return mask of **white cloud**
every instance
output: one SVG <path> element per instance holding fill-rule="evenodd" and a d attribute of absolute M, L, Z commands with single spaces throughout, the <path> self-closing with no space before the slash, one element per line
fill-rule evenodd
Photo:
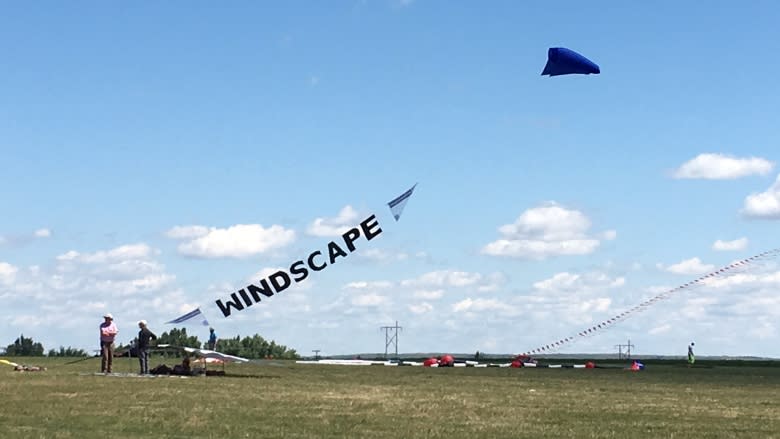
<path fill-rule="evenodd" d="M 712 245 L 712 249 L 718 251 L 738 251 L 743 250 L 747 247 L 748 243 L 748 239 L 745 237 L 730 241 L 726 241 L 718 240 Z"/>
<path fill-rule="evenodd" d="M 698 275 L 713 271 L 716 266 L 709 264 L 703 264 L 701 260 L 697 257 L 694 257 L 669 266 L 664 268 L 663 265 L 659 265 L 660 268 L 672 273 L 684 275 Z"/>
<path fill-rule="evenodd" d="M 177 226 L 167 231 L 167 236 L 179 239 L 191 239 L 179 245 L 178 250 L 182 255 L 204 258 L 241 258 L 248 257 L 286 246 L 295 240 L 295 232 L 278 225 L 273 225 L 267 228 L 257 224 L 238 224 L 224 229 L 200 226 Z"/>
<path fill-rule="evenodd" d="M 443 270 L 426 273 L 415 279 L 401 281 L 401 286 L 444 286 L 461 287 L 474 285 L 480 281 L 483 276 L 479 273 L 473 273 L 461 271 Z"/>
<path fill-rule="evenodd" d="M 434 307 L 429 303 L 425 302 L 421 302 L 423 303 L 409 305 L 408 307 L 411 312 L 415 314 L 422 314 L 427 313 L 433 311 Z"/>
<path fill-rule="evenodd" d="M 189 239 L 198 238 L 207 235 L 210 231 L 209 227 L 198 225 L 189 225 L 187 226 L 175 226 L 166 232 L 166 236 L 173 239 Z"/>
<path fill-rule="evenodd" d="M 8 263 L 4 262 L 0 262 L 0 284 L 10 284 L 14 281 L 17 271 L 18 273 L 18 268 Z"/>
<path fill-rule="evenodd" d="M 34 236 L 37 238 L 47 238 L 51 236 L 51 232 L 50 230 L 45 228 L 40 228 L 42 229 L 39 229 L 34 232 Z"/>
<path fill-rule="evenodd" d="M 354 222 L 358 217 L 358 212 L 352 206 L 348 205 L 341 209 L 336 218 L 316 218 L 308 228 L 307 232 L 309 235 L 321 237 L 330 237 L 343 235 L 348 230 L 354 227 Z"/>
<path fill-rule="evenodd" d="M 505 225 L 499 228 L 502 238 L 492 242 L 483 247 L 482 253 L 490 255 L 542 259 L 555 255 L 580 255 L 592 253 L 600 244 L 598 238 L 586 234 L 591 226 L 590 220 L 580 211 L 569 209 L 552 202 L 542 206 L 529 209 L 522 213 L 514 223 Z M 605 239 L 615 239 L 616 231 L 610 230 L 604 233 Z"/>
<path fill-rule="evenodd" d="M 0 245 L 24 246 L 36 239 L 44 239 L 52 236 L 52 231 L 47 228 L 39 228 L 30 233 L 28 232 L 17 234 L 13 234 L 5 236 L 0 235 Z"/>
<path fill-rule="evenodd" d="M 609 241 L 616 239 L 617 235 L 617 231 L 613 230 L 608 230 L 602 233 L 602 239 L 607 240 L 611 240 Z"/>
<path fill-rule="evenodd" d="M 669 324 L 664 324 L 650 329 L 647 334 L 654 335 L 668 333 L 672 328 L 673 327 Z"/>
<path fill-rule="evenodd" d="M 532 285 L 537 291 L 561 293 L 562 292 L 586 292 L 600 290 L 607 288 L 617 288 L 625 285 L 625 278 L 621 277 L 613 278 L 604 273 L 598 272 L 593 272 L 582 274 L 577 274 L 566 272 L 556 273 L 553 277 L 540 281 L 536 282 Z"/>
<path fill-rule="evenodd" d="M 511 306 L 496 299 L 477 298 L 477 299 L 466 298 L 452 305 L 453 312 L 484 312 L 491 311 L 512 313 L 516 310 Z"/>
<path fill-rule="evenodd" d="M 0 330 L 18 330 L 22 328 L 47 348 L 56 348 L 59 344 L 83 348 L 95 345 L 93 327 L 99 323 L 101 314 L 106 311 L 115 313 L 124 342 L 132 339 L 133 327 L 132 323 L 142 318 L 154 322 L 162 322 L 177 316 L 176 306 L 185 302 L 183 294 L 172 288 L 177 276 L 166 271 L 164 265 L 156 259 L 159 252 L 143 243 L 139 243 L 91 252 L 69 251 L 45 263 L 19 268 L 7 263 L 0 263 L 0 295 L 4 303 L 0 310 Z M 43 333 L 37 333 L 33 328 L 42 327 Z"/>
<path fill-rule="evenodd" d="M 773 185 L 764 192 L 752 194 L 746 197 L 742 211 L 742 214 L 747 217 L 762 219 L 780 219 L 780 176 L 779 174 Z"/>
<path fill-rule="evenodd" d="M 131 260 L 146 259 L 159 252 L 153 249 L 145 243 L 139 243 L 137 244 L 123 245 L 107 251 L 99 251 L 92 253 L 81 253 L 72 250 L 61 255 L 57 256 L 57 260 L 63 262 L 70 261 L 87 264 L 100 264 L 113 263 Z"/>
<path fill-rule="evenodd" d="M 392 287 L 393 283 L 389 281 L 374 281 L 370 282 L 366 281 L 354 281 L 356 282 L 351 282 L 345 285 L 343 289 L 356 290 L 367 290 L 386 289 Z"/>
<path fill-rule="evenodd" d="M 359 295 L 352 298 L 351 303 L 356 306 L 363 307 L 374 307 L 382 305 L 388 302 L 388 297 L 372 293 L 369 294 Z"/>
<path fill-rule="evenodd" d="M 737 158 L 732 156 L 720 154 L 705 153 L 698 156 L 680 166 L 674 173 L 674 178 L 683 179 L 710 179 L 714 180 L 729 179 L 735 179 L 752 175 L 765 175 L 772 171 L 774 163 L 765 159 L 756 157 L 744 158 Z"/>
<path fill-rule="evenodd" d="M 378 262 L 401 261 L 409 259 L 409 255 L 404 252 L 393 252 L 377 248 L 368 248 L 364 249 L 357 250 L 357 255 L 363 258 Z M 416 256 L 420 258 L 425 256 Z"/>
<path fill-rule="evenodd" d="M 413 297 L 421 299 L 432 300 L 436 300 L 442 298 L 444 294 L 444 290 L 440 289 L 432 290 L 423 289 L 421 290 L 417 290 L 413 293 Z"/>

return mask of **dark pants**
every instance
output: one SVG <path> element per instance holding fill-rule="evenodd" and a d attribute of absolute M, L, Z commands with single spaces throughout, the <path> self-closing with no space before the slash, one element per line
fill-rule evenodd
<path fill-rule="evenodd" d="M 140 374 L 149 374 L 148 362 L 149 354 L 149 348 L 138 348 L 138 355 L 140 366 Z"/>
<path fill-rule="evenodd" d="M 109 342 L 101 341 L 101 354 L 102 358 L 101 365 L 101 373 L 112 373 L 112 364 L 114 352 L 114 346 L 113 342 Z"/>

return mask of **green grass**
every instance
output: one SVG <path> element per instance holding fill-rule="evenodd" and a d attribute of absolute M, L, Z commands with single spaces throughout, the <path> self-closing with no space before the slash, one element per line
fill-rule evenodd
<path fill-rule="evenodd" d="M 559 438 L 563 437 L 636 438 L 780 438 L 780 366 L 719 365 L 689 369 L 681 365 L 654 364 L 639 373 L 616 369 L 515 369 L 323 366 L 276 362 L 282 366 L 228 365 L 226 377 L 146 378 L 79 375 L 99 370 L 99 358 L 64 366 L 68 359 L 9 359 L 13 361 L 48 366 L 48 372 L 14 372 L 10 366 L 0 366 L 0 434 L 4 437 L 88 438 L 163 437 L 218 437 L 223 438 L 258 437 L 465 438 Z M 114 372 L 136 372 L 136 360 L 117 359 Z"/>

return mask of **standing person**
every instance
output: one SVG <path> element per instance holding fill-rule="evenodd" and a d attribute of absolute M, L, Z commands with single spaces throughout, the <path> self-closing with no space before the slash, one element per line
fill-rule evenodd
<path fill-rule="evenodd" d="M 692 342 L 691 343 L 688 347 L 688 353 L 687 355 L 688 367 L 694 366 L 693 365 L 695 361 L 695 356 L 693 351 L 693 347 L 696 343 Z"/>
<path fill-rule="evenodd" d="M 143 375 L 149 374 L 148 363 L 150 340 L 157 340 L 157 336 L 148 329 L 146 320 L 142 320 L 137 323 L 140 329 L 138 336 L 138 343 L 137 348 L 140 367 L 140 374 Z"/>
<path fill-rule="evenodd" d="M 101 362 L 101 373 L 111 373 L 114 351 L 114 342 L 118 329 L 115 323 L 114 323 L 112 314 L 108 313 L 104 315 L 104 322 L 100 324 L 100 341 L 102 361 Z"/>
<path fill-rule="evenodd" d="M 214 329 L 211 326 L 209 329 L 210 333 L 207 346 L 209 350 L 216 350 L 216 347 L 218 339 Z"/>

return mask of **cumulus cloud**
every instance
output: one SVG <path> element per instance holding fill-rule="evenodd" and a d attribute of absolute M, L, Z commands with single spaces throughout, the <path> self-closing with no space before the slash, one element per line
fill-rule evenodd
<path fill-rule="evenodd" d="M 57 261 L 73 261 L 88 264 L 101 264 L 131 260 L 148 259 L 151 255 L 160 253 L 144 243 L 124 245 L 106 251 L 99 251 L 92 253 L 82 253 L 72 250 L 56 257 Z"/>
<path fill-rule="evenodd" d="M 454 270 L 439 270 L 422 274 L 416 278 L 403 280 L 399 283 L 403 287 L 421 289 L 438 289 L 451 287 L 456 288 L 472 288 L 480 292 L 484 292 L 495 291 L 507 282 L 506 276 L 501 273 L 496 272 L 485 275 L 479 273 Z"/>
<path fill-rule="evenodd" d="M 742 211 L 743 215 L 750 218 L 765 219 L 780 219 L 780 176 L 779 174 L 773 185 L 764 192 L 752 194 L 746 197 Z"/>
<path fill-rule="evenodd" d="M 51 230 L 47 228 L 41 228 L 31 232 L 13 234 L 6 236 L 0 235 L 0 245 L 7 245 L 22 246 L 28 244 L 36 239 L 44 239 L 52 236 Z"/>
<path fill-rule="evenodd" d="M 403 261 L 409 259 L 410 255 L 408 253 L 400 251 L 396 252 L 377 248 L 367 248 L 365 249 L 361 249 L 357 251 L 357 256 L 373 261 L 380 262 Z M 419 252 L 413 256 L 421 259 L 425 257 L 424 253 Z"/>
<path fill-rule="evenodd" d="M 267 228 L 257 224 L 239 224 L 224 228 L 208 227 L 195 225 L 174 227 L 166 233 L 168 237 L 187 240 L 178 246 L 178 252 L 184 255 L 201 258 L 245 258 L 283 247 L 295 241 L 295 232 L 278 225 L 273 225 Z"/>
<path fill-rule="evenodd" d="M 697 256 L 666 267 L 659 264 L 658 267 L 672 273 L 684 275 L 698 275 L 713 271 L 716 267 L 711 264 L 704 264 Z"/>
<path fill-rule="evenodd" d="M 373 293 L 368 294 L 358 295 L 352 298 L 351 303 L 356 306 L 363 307 L 374 307 L 382 305 L 388 302 L 388 298 L 385 296 Z"/>
<path fill-rule="evenodd" d="M 432 304 L 425 302 L 420 303 L 408 305 L 408 309 L 415 314 L 423 314 L 431 312 L 434 308 Z"/>
<path fill-rule="evenodd" d="M 565 208 L 552 201 L 542 206 L 529 209 L 522 213 L 514 223 L 502 226 L 498 229 L 503 238 L 492 242 L 483 247 L 482 253 L 490 255 L 542 259 L 556 255 L 582 255 L 592 253 L 600 245 L 600 241 L 596 237 L 587 235 L 592 222 L 581 211 Z M 603 233 L 604 239 L 615 239 L 616 231 L 610 230 Z"/>
<path fill-rule="evenodd" d="M 79 288 L 85 291 L 106 292 L 117 295 L 126 295 L 146 291 L 158 291 L 175 280 L 175 275 L 166 273 L 163 265 L 154 259 L 160 252 L 144 243 L 138 243 L 120 246 L 109 250 L 83 253 L 72 250 L 56 257 L 57 262 L 53 272 L 44 282 L 55 289 L 64 290 Z M 34 275 L 40 272 L 39 268 L 30 268 L 30 273 Z"/>
<path fill-rule="evenodd" d="M 10 284 L 14 281 L 17 271 L 18 273 L 18 268 L 8 263 L 4 262 L 0 262 L 0 283 L 6 284 Z"/>
<path fill-rule="evenodd" d="M 442 270 L 426 273 L 415 279 L 407 280 L 402 281 L 402 286 L 447 286 L 462 287 L 476 284 L 483 276 L 479 273 L 473 273 L 461 271 Z"/>
<path fill-rule="evenodd" d="M 709 179 L 714 180 L 735 179 L 752 175 L 765 175 L 772 171 L 774 163 L 768 160 L 756 157 L 740 158 L 722 154 L 705 153 L 701 154 L 680 166 L 673 174 L 674 178 L 683 179 Z"/>
<path fill-rule="evenodd" d="M 648 332 L 648 334 L 653 335 L 668 333 L 672 328 L 673 327 L 669 324 L 662 324 L 662 325 L 651 328 Z"/>
<path fill-rule="evenodd" d="M 510 313 L 514 313 L 516 308 L 497 299 L 478 298 L 476 299 L 467 298 L 452 304 L 452 310 L 457 313 L 462 312 L 483 312 L 490 311 Z"/>
<path fill-rule="evenodd" d="M 562 272 L 554 275 L 550 278 L 533 283 L 534 289 L 545 292 L 586 292 L 611 288 L 617 288 L 625 285 L 625 277 L 611 277 L 604 273 L 598 272 L 593 272 L 582 274 Z"/>
<path fill-rule="evenodd" d="M 366 290 L 387 289 L 393 287 L 393 282 L 387 281 L 356 281 L 348 283 L 344 286 L 344 289 L 351 290 Z"/>
<path fill-rule="evenodd" d="M 4 303 L 0 310 L 0 321 L 13 327 L 24 324 L 25 332 L 43 324 L 47 330 L 42 336 L 44 344 L 51 342 L 79 346 L 93 345 L 94 335 L 91 329 L 102 312 L 110 311 L 115 314 L 121 322 L 125 318 L 167 319 L 175 317 L 177 304 L 185 302 L 183 294 L 174 288 L 175 276 L 167 271 L 157 258 L 159 252 L 143 243 L 119 246 L 111 249 L 88 252 L 72 250 L 52 258 L 50 263 L 25 267 L 17 267 L 7 263 L 0 263 L 0 295 Z"/>
<path fill-rule="evenodd" d="M 712 245 L 712 249 L 718 251 L 738 251 L 743 250 L 747 248 L 748 242 L 747 238 L 743 237 L 735 240 L 729 241 L 718 240 Z"/>
<path fill-rule="evenodd" d="M 348 230 L 355 226 L 354 222 L 358 219 L 358 212 L 352 206 L 348 205 L 341 209 L 337 216 L 333 218 L 317 218 L 312 222 L 306 230 L 309 235 L 321 237 L 331 237 L 343 235 Z"/>
<path fill-rule="evenodd" d="M 444 294 L 444 290 L 442 289 L 428 290 L 430 289 L 420 289 L 422 290 L 417 290 L 413 292 L 413 297 L 421 299 L 432 300 L 436 300 L 442 298 Z"/>
<path fill-rule="evenodd" d="M 166 236 L 173 239 L 190 239 L 202 237 L 209 234 L 210 230 L 208 227 L 199 225 L 189 225 L 187 226 L 175 226 L 166 232 Z"/>

